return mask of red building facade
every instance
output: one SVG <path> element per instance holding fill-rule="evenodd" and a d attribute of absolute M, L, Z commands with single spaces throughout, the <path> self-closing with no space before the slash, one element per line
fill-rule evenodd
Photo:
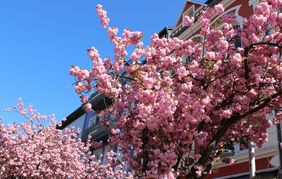
<path fill-rule="evenodd" d="M 218 16 L 214 16 L 211 21 L 211 27 L 215 29 L 220 29 L 223 24 L 223 17 L 229 13 L 234 13 L 236 17 L 236 21 L 233 26 L 235 28 L 243 27 L 243 19 L 252 15 L 255 7 L 259 2 L 259 0 L 209 0 L 204 4 L 191 1 L 187 1 L 184 6 L 176 22 L 175 28 L 172 30 L 171 37 L 177 37 L 184 40 L 189 39 L 201 40 L 202 36 L 199 34 L 201 29 L 201 25 L 197 21 L 203 10 L 210 6 L 213 6 L 219 3 L 223 4 L 225 11 L 224 13 Z M 279 163 L 278 147 L 277 138 L 277 133 L 276 126 L 272 126 L 268 131 L 269 135 L 269 141 L 260 148 L 255 148 L 256 154 L 256 166 L 257 174 L 258 178 L 273 178 L 277 175 Z M 213 168 L 213 173 L 205 177 L 208 179 L 216 178 L 214 179 L 239 178 L 248 178 L 249 168 L 248 150 L 246 149 L 243 150 L 239 145 L 234 145 L 234 154 L 230 157 L 236 160 L 236 163 L 232 165 L 228 165 L 220 162 L 216 163 Z M 183 17 L 187 15 L 195 19 L 195 23 L 189 27 L 184 26 L 183 21 Z"/>

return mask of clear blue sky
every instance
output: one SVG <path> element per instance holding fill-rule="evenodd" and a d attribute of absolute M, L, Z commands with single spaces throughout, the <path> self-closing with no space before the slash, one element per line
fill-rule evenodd
<path fill-rule="evenodd" d="M 33 104 L 41 113 L 48 114 L 56 114 L 58 120 L 60 120 L 68 115 L 80 105 L 79 98 L 75 93 L 71 84 L 75 81 L 68 75 L 70 66 L 74 64 L 87 68 L 91 66 L 90 61 L 86 54 L 86 50 L 94 45 L 100 52 L 103 57 L 112 56 L 112 49 L 108 39 L 106 31 L 100 26 L 98 17 L 95 12 L 96 4 L 100 3 L 105 7 L 111 20 L 110 25 L 117 26 L 121 30 L 125 28 L 142 31 L 146 35 L 143 39 L 147 44 L 153 32 L 159 32 L 164 26 L 171 25 L 175 25 L 176 20 L 186 0 L 145 0 L 141 1 L 123 0 L 85 0 L 81 1 L 75 0 L 7 0 L 9 1 L 0 0 L 0 74 L 1 78 L 0 93 L 0 109 L 10 107 L 17 102 L 18 97 L 22 98 L 26 104 Z M 4 123 L 10 123 L 15 121 L 19 122 L 19 119 L 4 116 Z"/>

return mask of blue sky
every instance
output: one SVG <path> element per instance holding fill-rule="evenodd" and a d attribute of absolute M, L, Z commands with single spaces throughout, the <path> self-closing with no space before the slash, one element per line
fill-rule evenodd
<path fill-rule="evenodd" d="M 170 25 L 174 25 L 181 10 L 186 0 L 146 0 L 140 1 L 122 0 L 118 1 L 114 0 L 85 0 L 81 1 L 73 0 L 10 0 L 8 1 L 0 0 L 0 75 L 1 79 L 0 92 L 0 109 L 13 106 L 20 96 L 26 104 L 33 104 L 41 113 L 48 114 L 56 114 L 58 120 L 60 120 L 68 115 L 80 105 L 79 99 L 72 88 L 73 79 L 69 74 L 69 68 L 73 64 L 87 68 L 91 67 L 90 61 L 86 54 L 87 49 L 94 46 L 100 51 L 102 57 L 108 57 L 112 56 L 112 47 L 107 36 L 106 32 L 99 23 L 99 19 L 95 12 L 96 4 L 100 3 L 105 7 L 111 20 L 110 25 L 116 26 L 121 30 L 125 28 L 142 31 L 145 35 L 143 39 L 148 44 L 151 35 L 155 32 L 159 32 L 164 26 Z M 8 116 L 1 114 L 4 118 L 4 123 L 19 122 L 20 119 L 13 115 Z"/>

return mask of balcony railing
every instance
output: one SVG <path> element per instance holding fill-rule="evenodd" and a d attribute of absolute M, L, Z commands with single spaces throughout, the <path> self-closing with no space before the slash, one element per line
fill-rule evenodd
<path fill-rule="evenodd" d="M 95 125 L 93 125 L 84 130 L 82 134 L 82 141 L 86 141 L 89 135 L 92 139 L 94 141 L 106 140 L 110 134 L 112 128 L 115 128 L 115 123 L 116 122 L 107 120 L 108 121 L 104 121 L 101 125 L 101 123 L 99 123 Z"/>
<path fill-rule="evenodd" d="M 178 36 L 188 28 L 190 27 L 184 26 L 181 24 L 180 24 L 173 30 L 172 35 L 172 37 L 176 37 Z M 196 11 L 194 17 L 195 20 L 193 21 L 195 22 L 197 21 L 203 12 L 204 11 L 207 9 L 207 6 L 203 5 L 204 6 L 200 6 Z"/>

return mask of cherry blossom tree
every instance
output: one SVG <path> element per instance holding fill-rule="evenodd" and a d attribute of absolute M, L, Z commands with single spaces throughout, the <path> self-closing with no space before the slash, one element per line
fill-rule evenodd
<path fill-rule="evenodd" d="M 234 29 L 232 24 L 235 19 L 232 15 L 225 16 L 223 22 L 223 29 L 212 29 L 210 23 L 213 17 L 225 12 L 223 6 L 219 4 L 204 11 L 198 19 L 185 18 L 186 24 L 200 23 L 202 27 L 200 33 L 205 38 L 200 42 L 192 39 L 182 40 L 176 38 L 160 39 L 156 33 L 151 38 L 151 43 L 145 47 L 141 41 L 143 34 L 138 31 L 132 31 L 125 29 L 119 37 L 117 27 L 109 27 L 109 19 L 106 12 L 101 5 L 97 5 L 97 12 L 105 29 L 106 27 L 110 40 L 114 47 L 113 57 L 102 59 L 99 54 L 98 50 L 93 47 L 88 50 L 88 54 L 93 63 L 93 68 L 89 70 L 73 65 L 70 70 L 70 74 L 76 77 L 75 91 L 80 95 L 87 111 L 92 109 L 86 94 L 93 89 L 113 99 L 113 105 L 99 114 L 102 118 L 106 114 L 111 114 L 116 116 L 117 129 L 113 129 L 111 141 L 118 144 L 128 165 L 134 170 L 136 176 L 148 178 L 171 178 L 183 176 L 190 178 L 201 178 L 212 170 L 212 164 L 220 160 L 225 147 L 242 141 L 247 142 L 254 141 L 259 148 L 267 139 L 267 129 L 272 123 L 277 124 L 282 118 L 281 106 L 282 100 L 282 69 L 281 58 L 282 46 L 281 41 L 282 15 L 279 11 L 282 7 L 281 0 L 264 0 L 255 8 L 254 14 L 243 22 L 243 28 Z M 241 39 L 241 47 L 235 47 L 233 42 L 237 39 Z M 275 114 L 272 120 L 265 117 L 269 114 Z M 182 57 L 189 57 L 189 62 L 185 61 Z"/>
<path fill-rule="evenodd" d="M 57 124 L 54 115 L 42 115 L 35 110 L 32 106 L 25 108 L 23 103 L 20 99 L 18 103 L 13 109 L 27 119 L 27 122 L 20 124 L 8 124 L 6 127 L 2 122 L 0 125 L 0 178 L 83 178 L 115 178 L 130 177 L 123 172 L 121 163 L 117 161 L 116 154 L 112 152 L 108 152 L 108 162 L 103 164 L 100 160 L 95 160 L 95 156 L 91 152 L 91 148 L 94 148 L 98 144 L 93 144 L 89 141 L 85 143 L 81 142 L 78 138 L 79 129 L 68 128 L 63 131 L 56 128 Z M 47 122 L 49 118 L 52 122 Z M 117 164 L 121 167 L 116 168 Z"/>

